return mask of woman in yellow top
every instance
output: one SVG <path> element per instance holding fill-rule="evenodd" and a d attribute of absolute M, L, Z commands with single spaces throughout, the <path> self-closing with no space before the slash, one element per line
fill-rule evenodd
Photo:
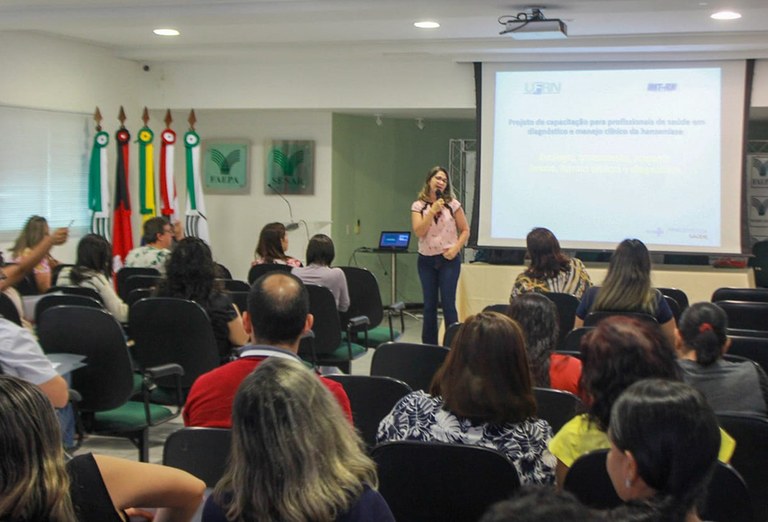
<path fill-rule="evenodd" d="M 549 449 L 557 459 L 556 478 L 558 486 L 562 486 L 566 473 L 575 460 L 582 455 L 597 449 L 606 449 L 610 447 L 607 431 L 611 421 L 611 408 L 623 391 L 637 381 L 653 378 L 681 381 L 674 351 L 659 327 L 648 322 L 622 316 L 614 316 L 602 320 L 595 330 L 584 336 L 581 346 L 582 372 L 580 383 L 583 399 L 587 407 L 587 413 L 575 417 L 565 424 L 549 442 Z M 722 440 L 719 457 L 724 462 L 729 461 L 735 448 L 735 440 L 721 430 Z"/>

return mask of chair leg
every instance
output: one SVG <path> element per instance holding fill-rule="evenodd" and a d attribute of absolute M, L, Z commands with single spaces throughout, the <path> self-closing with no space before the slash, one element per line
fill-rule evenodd
<path fill-rule="evenodd" d="M 139 451 L 139 462 L 149 462 L 149 429 L 148 427 L 140 431 L 138 435 L 134 441 Z"/>

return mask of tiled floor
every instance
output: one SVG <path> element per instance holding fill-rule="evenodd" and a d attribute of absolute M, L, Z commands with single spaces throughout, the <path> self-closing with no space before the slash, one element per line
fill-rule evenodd
<path fill-rule="evenodd" d="M 111 437 L 89 436 L 76 454 L 91 452 L 99 454 L 104 454 L 136 460 L 138 459 L 138 451 L 134 445 L 126 439 Z M 162 463 L 162 454 L 164 441 L 169 435 L 183 426 L 183 420 L 179 417 L 169 422 L 150 429 L 150 462 L 157 463 Z M 408 315 L 405 320 L 406 324 L 405 330 L 400 340 L 406 342 L 420 342 L 421 334 L 421 323 L 420 318 Z M 352 363 L 352 374 L 359 375 L 369 375 L 371 362 L 374 350 L 369 350 L 365 355 Z"/>

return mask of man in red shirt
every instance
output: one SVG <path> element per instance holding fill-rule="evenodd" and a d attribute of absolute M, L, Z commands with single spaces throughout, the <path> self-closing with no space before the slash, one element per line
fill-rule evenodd
<path fill-rule="evenodd" d="M 183 412 L 184 424 L 188 426 L 231 428 L 231 416 L 233 400 L 241 381 L 268 357 L 280 357 L 299 360 L 297 353 L 302 335 L 311 330 L 314 318 L 309 312 L 309 299 L 307 291 L 302 282 L 293 275 L 283 272 L 272 272 L 261 277 L 253 284 L 248 297 L 248 311 L 243 314 L 244 327 L 251 337 L 251 344 L 241 348 L 238 359 L 200 376 L 194 383 L 189 393 Z M 348 418 L 352 420 L 350 402 L 342 386 L 338 383 L 322 377 L 318 377 L 337 399 Z"/>

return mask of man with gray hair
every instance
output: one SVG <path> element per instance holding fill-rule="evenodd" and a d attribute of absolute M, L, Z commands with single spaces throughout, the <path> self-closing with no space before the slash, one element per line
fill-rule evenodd
<path fill-rule="evenodd" d="M 125 266 L 128 267 L 139 267 L 154 268 L 164 275 L 166 261 L 171 252 L 170 251 L 174 236 L 174 228 L 164 217 L 155 217 L 144 222 L 142 239 L 143 245 L 130 251 L 127 256 Z"/>

